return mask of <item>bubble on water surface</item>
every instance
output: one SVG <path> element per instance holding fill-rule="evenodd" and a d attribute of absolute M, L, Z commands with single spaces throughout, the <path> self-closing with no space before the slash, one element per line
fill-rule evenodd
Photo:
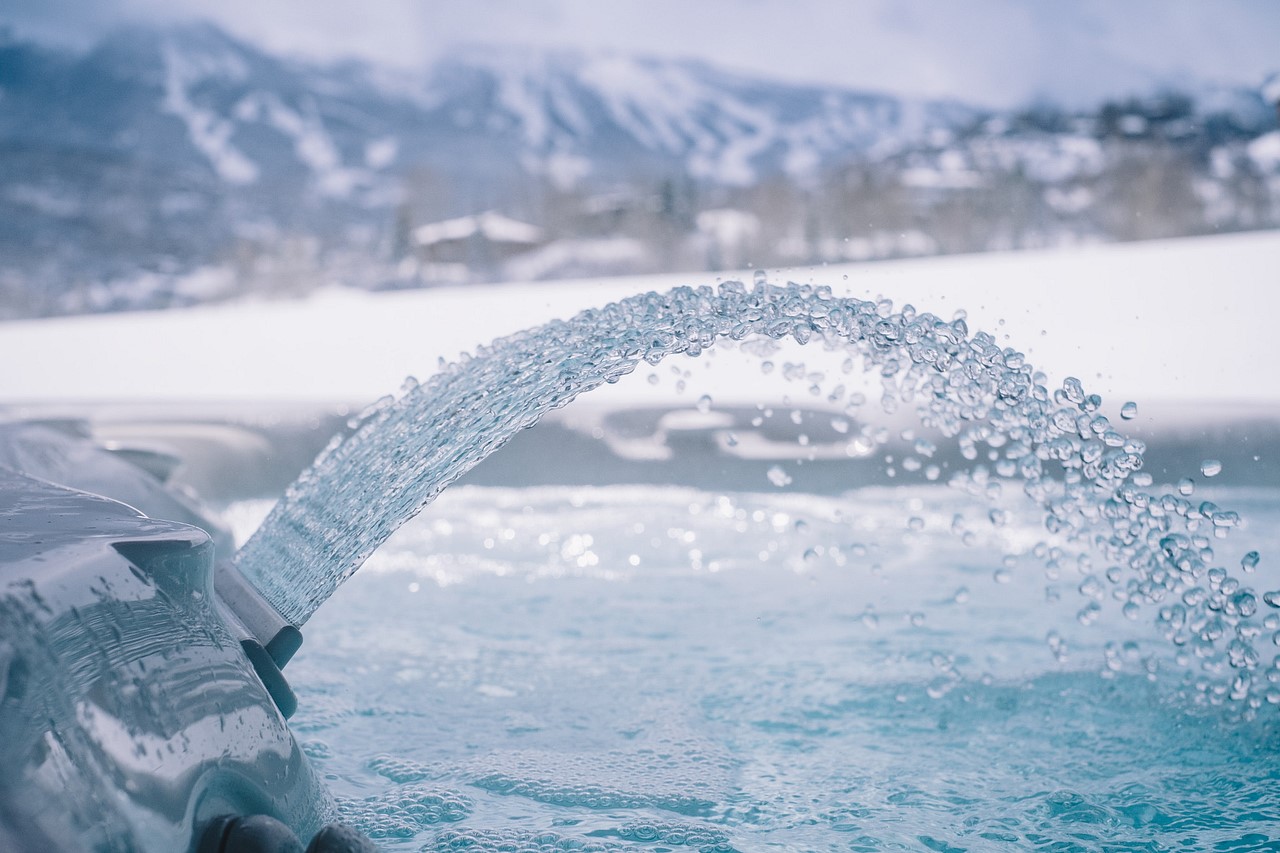
<path fill-rule="evenodd" d="M 605 853 L 627 849 L 619 844 L 578 837 L 566 836 L 559 833 L 485 829 L 447 830 L 437 835 L 430 844 L 421 849 L 425 852 L 452 853 L 456 851 L 473 851 L 477 853 L 559 853 L 564 850 L 585 853 Z"/>
<path fill-rule="evenodd" d="M 311 740 L 300 743 L 299 746 L 307 757 L 314 760 L 324 760 L 332 758 L 333 754 L 332 750 L 326 742 L 318 740 Z"/>
<path fill-rule="evenodd" d="M 406 785 L 362 800 L 340 799 L 338 804 L 345 822 L 374 840 L 411 838 L 426 829 L 444 823 L 455 823 L 468 817 L 474 808 L 470 797 L 451 791 L 439 791 L 420 786 Z"/>
<path fill-rule="evenodd" d="M 623 825 L 617 831 L 617 835 L 624 840 L 653 844 L 696 847 L 700 850 L 728 852 L 734 850 L 729 845 L 729 837 L 724 831 L 713 827 L 680 822 L 658 821 L 640 821 Z"/>
<path fill-rule="evenodd" d="M 569 753 L 540 753 L 497 756 L 489 762 L 495 769 L 476 776 L 471 783 L 479 788 L 497 794 L 522 797 L 555 806 L 607 811 L 617 810 L 656 809 L 689 816 L 709 814 L 716 804 L 712 782 L 719 774 L 713 768 L 666 761 L 654 755 L 584 755 Z"/>
<path fill-rule="evenodd" d="M 400 784 L 422 781 L 432 778 L 436 775 L 428 766 L 417 762 L 388 755 L 379 755 L 370 760 L 367 764 L 369 769 L 393 782 Z"/>

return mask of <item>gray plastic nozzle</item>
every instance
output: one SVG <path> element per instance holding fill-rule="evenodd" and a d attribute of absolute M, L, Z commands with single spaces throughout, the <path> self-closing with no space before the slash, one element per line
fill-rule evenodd
<path fill-rule="evenodd" d="M 236 632 L 247 657 L 280 710 L 287 720 L 296 709 L 297 700 L 281 671 L 301 645 L 303 638 L 299 628 L 286 620 L 230 562 L 222 561 L 217 564 L 214 573 L 214 587 L 216 595 L 232 619 L 228 620 Z"/>

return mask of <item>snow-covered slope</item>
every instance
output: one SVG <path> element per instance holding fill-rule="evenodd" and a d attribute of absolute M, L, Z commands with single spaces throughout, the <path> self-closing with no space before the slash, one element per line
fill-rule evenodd
<path fill-rule="evenodd" d="M 1120 239 L 1264 225 L 1279 217 L 1254 161 L 1280 172 L 1262 135 L 1275 128 L 1275 116 L 1257 91 L 1225 93 L 1213 100 L 1214 115 L 1141 104 L 1085 117 L 1051 113 L 997 116 L 959 104 L 748 78 L 692 61 L 512 48 L 459 48 L 419 76 L 359 62 L 319 65 L 274 56 L 204 24 L 118 31 L 85 54 L 0 39 L 0 317 L 190 303 L 254 287 L 306 291 L 322 276 L 371 287 L 398 277 L 405 227 L 493 209 L 537 225 L 552 235 L 546 258 L 606 239 L 644 246 L 634 270 L 740 263 L 741 246 L 709 246 L 696 225 L 698 213 L 737 204 L 763 223 L 748 257 L 755 261 L 837 259 L 1047 243 L 1066 218 L 1076 239 Z M 1146 152 L 1110 153 L 1103 140 L 1148 137 L 1179 146 L 1173 167 L 1218 170 L 1181 196 L 1152 202 L 1158 210 L 1217 206 L 1163 230 L 1133 230 L 1127 208 L 1110 220 L 1090 208 L 1109 189 L 1094 186 L 1115 162 L 1154 160 Z M 951 236 L 920 231 L 941 204 L 949 208 Z M 589 269 L 593 263 L 572 256 L 559 269 Z M 1243 214 L 1237 196 L 1257 201 Z M 881 233 L 853 235 L 871 222 Z"/>
<path fill-rule="evenodd" d="M 471 49 L 458 51 L 421 76 L 356 62 L 319 66 L 272 56 L 207 24 L 166 29 L 137 28 L 118 31 L 85 54 L 0 39 L 0 292 L 34 300 L 2 315 L 68 310 L 61 293 L 146 272 L 163 275 L 247 257 L 284 240 L 301 239 L 303 252 L 339 245 L 369 258 L 387 241 L 394 210 L 414 181 L 428 184 L 432 217 L 455 216 L 529 197 L 541 180 L 561 189 L 579 183 L 636 185 L 673 177 L 740 185 L 777 173 L 810 173 L 825 162 L 912 140 L 929 130 L 969 119 L 973 112 L 960 106 L 906 102 L 887 96 L 791 86 L 732 77 L 703 65 L 622 57 Z M 164 294 L 150 294 L 150 304 L 165 304 Z M 88 301 L 79 310 L 112 307 Z"/>
<path fill-rule="evenodd" d="M 482 126 L 509 137 L 521 163 L 531 170 L 544 170 L 563 181 L 599 172 L 616 175 L 636 166 L 682 171 L 698 179 L 733 185 L 746 185 L 771 174 L 805 175 L 833 159 L 880 149 L 886 152 L 923 138 L 931 131 L 951 129 L 974 120 L 979 112 L 961 105 L 900 99 L 892 96 L 776 83 L 728 74 L 698 62 L 652 59 L 605 53 L 591 54 L 511 49 L 472 48 L 455 51 L 434 69 L 428 90 L 438 106 L 432 113 L 440 125 L 466 131 Z"/>
<path fill-rule="evenodd" d="M 447 163 L 451 172 L 483 171 L 499 160 L 533 170 L 561 169 L 564 176 L 677 168 L 713 181 L 745 184 L 777 170 L 802 171 L 828 158 L 917 139 L 930 130 L 971 120 L 977 112 L 958 105 L 906 101 L 891 96 L 782 84 L 733 76 L 695 62 L 513 49 L 457 49 L 420 79 L 355 62 L 332 66 L 310 65 L 270 56 L 206 24 L 162 30 L 134 29 L 117 32 L 85 56 L 73 56 L 27 44 L 1 45 L 0 87 L 4 92 L 0 137 L 10 146 L 84 147 L 141 160 L 153 160 L 236 187 L 270 184 L 298 172 L 322 195 L 353 198 L 376 183 L 376 175 L 403 160 Z M 484 143 L 464 159 L 454 148 L 479 137 Z"/>
<path fill-rule="evenodd" d="M 22 367 L 0 372 L 0 404 L 40 401 L 184 400 L 335 401 L 362 405 L 396 389 L 408 373 L 424 380 L 441 358 L 452 359 L 494 338 L 640 292 L 717 283 L 712 274 L 673 275 L 445 288 L 399 294 L 328 290 L 303 300 L 249 301 L 179 310 L 10 322 L 0 336 L 0 363 Z M 1054 384 L 1073 374 L 1117 406 L 1124 400 L 1276 401 L 1279 390 L 1256 367 L 1280 363 L 1280 338 L 1271 330 L 1280 307 L 1274 272 L 1280 268 L 1280 231 L 1057 251 L 1002 253 L 781 271 L 776 277 L 828 285 L 836 292 L 863 298 L 884 296 L 945 317 L 965 309 L 970 328 L 989 330 L 1047 372 Z M 771 389 L 755 361 L 735 371 L 728 353 L 678 365 L 682 369 L 709 369 L 716 399 L 755 403 Z M 671 383 L 651 387 L 641 374 L 591 397 L 670 393 Z M 798 352 L 800 360 L 820 358 L 820 346 Z M 778 393 L 802 394 L 793 386 Z"/>

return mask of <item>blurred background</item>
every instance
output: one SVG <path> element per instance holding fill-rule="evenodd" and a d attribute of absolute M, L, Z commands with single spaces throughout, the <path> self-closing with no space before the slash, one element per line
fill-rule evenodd
<path fill-rule="evenodd" d="M 372 291 L 617 275 L 796 267 L 932 255 L 1062 247 L 1270 229 L 1280 226 L 1280 6 L 1263 0 L 1043 4 L 1010 0 L 953 3 L 907 0 L 843 3 L 719 0 L 703 3 L 548 0 L 435 3 L 286 2 L 111 0 L 87 6 L 67 0 L 11 0 L 0 13 L 0 319 L 187 306 L 253 296 L 292 297 L 333 286 Z"/>

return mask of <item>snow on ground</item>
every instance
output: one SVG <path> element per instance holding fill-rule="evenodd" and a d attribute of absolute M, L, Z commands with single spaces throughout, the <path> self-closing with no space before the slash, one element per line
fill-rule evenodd
<path fill-rule="evenodd" d="M 0 402 L 118 400 L 368 401 L 397 389 L 407 374 L 423 379 L 436 370 L 439 357 L 450 359 L 498 336 L 642 291 L 705 284 L 742 274 L 686 274 L 462 287 L 390 293 L 329 290 L 300 301 L 251 301 L 170 311 L 22 321 L 0 325 Z M 771 279 L 829 284 L 838 293 L 865 298 L 882 295 L 949 318 L 958 309 L 967 310 L 970 327 L 993 331 L 1004 344 L 1021 350 L 1055 382 L 1073 374 L 1117 406 L 1121 400 L 1280 401 L 1280 382 L 1273 371 L 1280 362 L 1280 232 L 1262 233 L 1062 250 L 980 255 L 770 271 Z M 727 367 L 715 380 L 717 400 L 747 402 L 759 398 L 759 372 Z M 649 391 L 643 381 L 608 389 L 622 395 Z"/>
<path fill-rule="evenodd" d="M 172 46 L 166 46 L 165 53 L 166 76 L 165 83 L 165 109 L 179 118 L 187 125 L 189 137 L 193 145 L 206 156 L 220 178 L 234 185 L 252 184 L 259 176 L 258 167 L 231 142 L 234 126 L 220 117 L 213 111 L 199 106 L 191 100 L 187 86 L 190 80 L 208 74 L 221 75 L 234 79 L 242 79 L 248 72 L 240 58 L 229 55 L 221 57 L 187 57 Z"/>

